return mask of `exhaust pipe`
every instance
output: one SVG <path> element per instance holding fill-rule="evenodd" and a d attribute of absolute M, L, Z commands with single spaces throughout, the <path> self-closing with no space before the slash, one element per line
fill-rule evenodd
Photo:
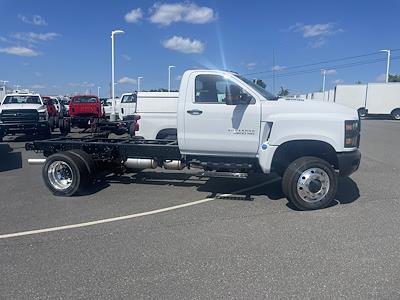
<path fill-rule="evenodd" d="M 186 165 L 185 163 L 179 160 L 168 160 L 170 161 L 165 161 L 163 162 L 163 166 L 165 169 L 176 170 L 182 170 Z"/>
<path fill-rule="evenodd" d="M 125 167 L 129 168 L 130 169 L 154 169 L 158 167 L 157 162 L 153 159 L 146 159 L 132 158 L 128 158 L 124 163 Z"/>
<path fill-rule="evenodd" d="M 33 158 L 29 159 L 28 160 L 28 164 L 31 165 L 43 165 L 46 161 L 46 159 L 42 159 Z"/>

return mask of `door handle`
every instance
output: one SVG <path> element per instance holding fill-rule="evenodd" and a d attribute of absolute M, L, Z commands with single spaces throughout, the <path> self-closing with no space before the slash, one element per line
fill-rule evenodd
<path fill-rule="evenodd" d="M 194 110 L 189 110 L 186 112 L 192 115 L 200 115 L 204 112 L 203 111 L 196 109 L 192 109 Z"/>

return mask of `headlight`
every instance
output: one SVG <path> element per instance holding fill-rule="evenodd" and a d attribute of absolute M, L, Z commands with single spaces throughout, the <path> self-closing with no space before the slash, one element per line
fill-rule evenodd
<path fill-rule="evenodd" d="M 346 120 L 345 123 L 345 134 L 344 147 L 347 148 L 352 148 L 357 147 L 359 146 L 360 138 L 360 120 Z"/>
<path fill-rule="evenodd" d="M 48 115 L 47 111 L 40 111 L 39 114 L 39 120 L 46 120 L 48 119 Z"/>

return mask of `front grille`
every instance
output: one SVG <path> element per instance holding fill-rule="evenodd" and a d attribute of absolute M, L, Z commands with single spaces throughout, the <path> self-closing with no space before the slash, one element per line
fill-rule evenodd
<path fill-rule="evenodd" d="M 38 111 L 34 109 L 10 109 L 8 110 L 2 110 L 0 117 L 0 119 L 4 124 L 11 123 L 32 123 L 38 122 L 39 116 Z"/>

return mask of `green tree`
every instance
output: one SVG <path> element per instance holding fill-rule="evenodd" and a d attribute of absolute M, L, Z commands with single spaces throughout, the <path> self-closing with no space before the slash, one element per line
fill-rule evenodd
<path fill-rule="evenodd" d="M 281 85 L 281 90 L 279 91 L 277 95 L 281 97 L 284 97 L 289 95 L 289 90 L 285 88 L 282 86 Z"/>
<path fill-rule="evenodd" d="M 400 82 L 400 74 L 389 74 L 389 76 L 388 81 L 391 82 Z"/>

